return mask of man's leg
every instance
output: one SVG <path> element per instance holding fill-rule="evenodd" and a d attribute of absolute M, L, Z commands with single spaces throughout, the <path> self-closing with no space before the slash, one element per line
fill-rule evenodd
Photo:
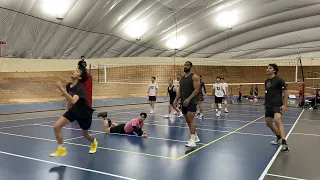
<path fill-rule="evenodd" d="M 191 137 L 189 141 L 188 140 L 186 146 L 189 147 L 194 147 L 196 146 L 196 142 L 200 142 L 200 140 L 198 136 L 197 136 L 195 124 L 195 114 L 197 110 L 197 105 L 194 104 L 190 105 L 189 103 L 188 107 L 183 107 L 184 115 L 186 119 L 187 124 L 188 124 L 191 136 Z"/>
<path fill-rule="evenodd" d="M 283 147 L 282 145 L 282 151 L 287 152 L 289 151 L 289 149 L 285 139 L 285 132 L 281 119 L 281 113 L 275 113 L 274 115 L 275 123 L 279 132 L 279 133 Z"/>
<path fill-rule="evenodd" d="M 67 154 L 66 146 L 65 148 L 63 145 L 63 137 L 62 128 L 71 122 L 65 117 L 61 117 L 55 124 L 54 127 L 54 131 L 56 139 L 58 143 L 58 149 L 53 153 L 49 155 L 52 156 L 63 156 Z"/>
<path fill-rule="evenodd" d="M 281 138 L 280 133 L 276 125 L 274 124 L 273 123 L 273 117 L 266 117 L 265 120 L 266 120 L 266 124 L 272 131 L 277 137 L 277 141 L 273 141 L 272 144 L 279 144 L 277 143 Z"/>
<path fill-rule="evenodd" d="M 90 131 L 88 131 L 92 124 L 92 116 L 85 118 L 79 118 L 78 116 L 77 121 L 78 122 L 80 127 L 83 131 L 82 133 L 84 137 L 90 141 L 91 145 L 91 147 L 89 151 L 90 154 L 95 153 L 97 149 L 98 143 L 96 139 L 88 132 Z"/>

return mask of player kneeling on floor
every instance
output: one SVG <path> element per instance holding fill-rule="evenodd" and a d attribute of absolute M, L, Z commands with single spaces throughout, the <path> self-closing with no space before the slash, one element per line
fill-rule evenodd
<path fill-rule="evenodd" d="M 134 119 L 133 119 L 126 123 L 118 124 L 114 122 L 112 122 L 110 118 L 107 118 L 107 112 L 103 112 L 98 114 L 98 117 L 100 117 L 104 118 L 104 128 L 107 133 L 111 133 L 126 134 L 136 135 L 144 137 L 148 137 L 149 134 L 146 132 L 142 131 L 142 128 L 144 124 L 144 120 L 146 119 L 147 115 L 146 113 L 140 113 L 140 116 Z"/>

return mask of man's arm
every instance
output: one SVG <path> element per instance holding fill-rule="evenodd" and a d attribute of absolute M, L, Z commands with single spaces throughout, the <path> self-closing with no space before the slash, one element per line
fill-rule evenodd
<path fill-rule="evenodd" d="M 284 98 L 284 105 L 287 106 L 288 106 L 288 91 L 287 90 L 283 90 Z"/>
<path fill-rule="evenodd" d="M 143 132 L 142 129 L 137 128 L 136 126 L 132 126 L 133 130 L 134 128 L 134 133 L 139 136 L 142 136 Z"/>
<path fill-rule="evenodd" d="M 190 100 L 198 95 L 200 88 L 200 79 L 197 75 L 193 75 L 192 80 L 193 78 L 193 84 L 194 90 L 190 96 L 187 98 Z"/>
<path fill-rule="evenodd" d="M 181 97 L 181 89 L 182 88 L 178 87 L 178 92 L 177 90 L 175 101 L 179 101 L 179 100 Z"/>
<path fill-rule="evenodd" d="M 286 84 L 284 80 L 282 79 L 281 78 L 280 83 L 281 87 L 283 91 L 284 101 L 283 105 L 286 106 L 288 106 L 288 93 Z"/>
<path fill-rule="evenodd" d="M 203 83 L 203 86 L 204 94 L 207 94 L 205 83 Z"/>
<path fill-rule="evenodd" d="M 157 84 L 155 88 L 156 88 L 156 98 L 158 96 L 159 88 Z"/>
<path fill-rule="evenodd" d="M 66 99 L 68 102 L 68 103 L 73 104 L 74 104 L 79 100 L 79 96 L 78 95 L 74 95 L 72 98 L 70 95 L 66 90 L 62 89 L 59 90 L 61 91 L 63 95 Z"/>

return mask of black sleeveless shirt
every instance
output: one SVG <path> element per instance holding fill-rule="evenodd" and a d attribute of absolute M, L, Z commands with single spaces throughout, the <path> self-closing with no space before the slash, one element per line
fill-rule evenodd
<path fill-rule="evenodd" d="M 193 81 L 192 76 L 193 78 L 194 73 L 191 73 L 188 77 L 182 76 L 180 80 L 180 86 L 181 98 L 181 102 L 185 102 L 183 101 L 186 100 L 193 92 L 195 90 L 193 85 Z M 197 104 L 198 100 L 197 102 L 198 96 L 195 96 L 195 97 L 191 99 L 189 104 Z"/>
<path fill-rule="evenodd" d="M 168 87 L 168 92 L 171 100 L 172 98 L 174 100 L 176 97 L 176 92 L 174 90 L 174 86 L 172 86 L 170 90 L 170 87 Z"/>

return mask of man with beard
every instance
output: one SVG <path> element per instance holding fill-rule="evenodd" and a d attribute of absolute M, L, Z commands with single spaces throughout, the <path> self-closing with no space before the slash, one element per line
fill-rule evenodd
<path fill-rule="evenodd" d="M 200 142 L 200 140 L 196 133 L 195 120 L 195 114 L 197 110 L 197 105 L 198 95 L 200 87 L 200 80 L 198 76 L 191 71 L 192 65 L 191 61 L 187 61 L 184 65 L 184 74 L 181 78 L 179 84 L 179 90 L 173 104 L 176 106 L 181 97 L 182 108 L 182 112 L 188 124 L 190 131 L 191 137 L 189 141 L 187 141 L 186 146 L 189 147 L 194 147 L 196 146 L 196 142 Z"/>

